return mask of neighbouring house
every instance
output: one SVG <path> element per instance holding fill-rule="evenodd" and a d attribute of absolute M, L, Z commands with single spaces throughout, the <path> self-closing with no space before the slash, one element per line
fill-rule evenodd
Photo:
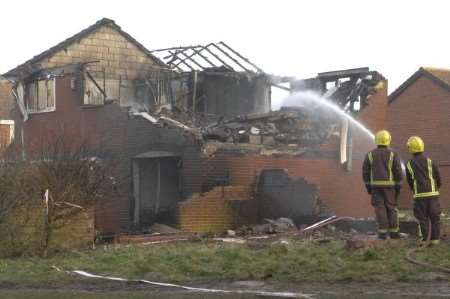
<path fill-rule="evenodd" d="M 393 148 L 398 151 L 405 162 L 409 159 L 410 155 L 406 147 L 407 138 L 416 135 L 424 139 L 426 153 L 436 162 L 440 169 L 442 177 L 443 185 L 441 192 L 441 204 L 443 208 L 450 208 L 450 187 L 448 182 L 450 181 L 450 144 L 448 141 L 450 138 L 450 117 L 450 69 L 445 69 L 426 67 L 422 67 L 410 77 L 393 92 L 389 95 L 388 116 L 388 127 L 392 134 L 393 140 Z M 405 182 L 405 183 L 400 199 L 401 206 L 410 208 L 412 205 L 412 194 Z"/>
<path fill-rule="evenodd" d="M 4 78 L 0 76 L 0 130 L 0 154 L 7 148 L 14 138 L 14 134 L 15 130 L 14 121 L 11 117 L 11 112 L 14 106 L 14 98 L 12 92 L 12 85 L 9 81 Z"/>

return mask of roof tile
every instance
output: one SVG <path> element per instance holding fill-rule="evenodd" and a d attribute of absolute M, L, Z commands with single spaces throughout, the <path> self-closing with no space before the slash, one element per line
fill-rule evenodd
<path fill-rule="evenodd" d="M 135 45 L 158 64 L 161 66 L 165 66 L 165 64 L 158 58 L 150 53 L 148 49 L 147 49 L 130 35 L 121 29 L 113 20 L 106 18 L 102 18 L 94 24 L 61 42 L 55 46 L 35 56 L 29 60 L 4 74 L 2 75 L 5 77 L 14 77 L 18 75 L 22 70 L 32 69 L 33 65 L 38 64 L 42 60 L 52 55 L 58 51 L 65 48 L 71 44 L 83 38 L 87 35 L 93 32 L 99 28 L 103 26 L 107 25 L 112 27 L 118 31 L 129 41 Z"/>
<path fill-rule="evenodd" d="M 439 68 L 429 67 L 423 67 L 423 69 L 431 74 L 440 80 L 449 85 L 450 85 L 450 69 Z"/>

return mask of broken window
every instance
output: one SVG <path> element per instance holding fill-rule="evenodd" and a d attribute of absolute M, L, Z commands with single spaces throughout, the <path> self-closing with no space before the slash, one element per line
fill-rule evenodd
<path fill-rule="evenodd" d="M 55 111 L 55 81 L 53 77 L 52 79 L 35 81 L 28 84 L 27 100 L 26 104 L 27 110 L 30 113 L 44 112 Z"/>
<path fill-rule="evenodd" d="M 104 89 L 105 89 L 104 79 L 98 80 L 95 78 L 89 72 L 85 72 L 85 80 L 83 104 L 86 105 L 93 106 L 104 105 L 106 96 Z"/>
<path fill-rule="evenodd" d="M 4 150 L 4 149 L 10 145 L 14 138 L 14 121 L 12 120 L 0 120 L 0 151 Z"/>
<path fill-rule="evenodd" d="M 128 80 L 122 80 L 120 87 L 120 105 L 126 107 L 133 106 L 140 109 L 148 110 L 150 107 L 163 105 L 172 103 L 172 81 L 169 74 L 159 73 L 154 73 L 145 78 L 146 79 L 132 81 Z"/>

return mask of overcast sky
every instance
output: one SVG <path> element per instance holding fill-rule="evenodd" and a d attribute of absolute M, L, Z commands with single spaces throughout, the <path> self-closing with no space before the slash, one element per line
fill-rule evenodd
<path fill-rule="evenodd" d="M 0 71 L 1 74 L 105 17 L 110 18 L 149 49 L 163 48 L 168 46 L 189 45 L 211 42 L 224 41 L 259 65 L 268 73 L 293 76 L 300 78 L 315 76 L 319 72 L 367 66 L 382 73 L 389 81 L 389 91 L 393 90 L 421 66 L 430 66 L 450 68 L 449 15 L 450 1 L 392 1 L 383 0 L 371 1 L 320 0 L 296 1 L 246 1 L 242 0 L 204 1 L 187 0 L 173 1 L 102 1 L 98 0 L 56 1 L 41 0 L 37 1 L 17 1 L 2 1 L 0 12 L 1 44 Z"/>

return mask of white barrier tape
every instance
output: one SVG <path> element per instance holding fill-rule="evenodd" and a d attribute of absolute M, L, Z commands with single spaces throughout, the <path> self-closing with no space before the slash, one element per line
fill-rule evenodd
<path fill-rule="evenodd" d="M 85 277 L 103 279 L 116 281 L 127 282 L 138 282 L 157 286 L 166 287 L 180 288 L 186 290 L 200 292 L 216 293 L 239 294 L 250 294 L 254 295 L 274 297 L 293 298 L 304 298 L 313 299 L 312 295 L 308 294 L 289 292 L 274 292 L 251 290 L 227 290 L 219 289 L 199 288 L 169 283 L 154 282 L 145 280 L 131 280 L 123 278 L 104 276 L 92 274 L 85 271 L 77 270 L 72 271 L 63 271 L 67 273 L 74 273 Z M 62 270 L 55 266 L 52 267 L 58 271 L 62 271 Z"/>

